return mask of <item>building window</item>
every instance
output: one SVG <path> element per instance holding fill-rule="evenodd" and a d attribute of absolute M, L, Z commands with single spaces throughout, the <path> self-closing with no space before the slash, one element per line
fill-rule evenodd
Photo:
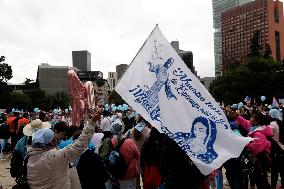
<path fill-rule="evenodd" d="M 279 12 L 278 7 L 274 7 L 274 21 L 277 23 L 279 23 Z"/>
<path fill-rule="evenodd" d="M 281 61 L 280 52 L 280 33 L 277 31 L 275 31 L 275 37 L 276 51 L 276 61 L 280 62 Z"/>

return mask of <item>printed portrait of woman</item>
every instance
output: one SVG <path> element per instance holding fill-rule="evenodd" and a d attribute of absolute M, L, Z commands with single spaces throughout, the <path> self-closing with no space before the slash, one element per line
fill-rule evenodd
<path fill-rule="evenodd" d="M 218 155 L 215 151 L 213 147 L 214 143 L 216 139 L 217 130 L 216 129 L 216 124 L 211 120 L 204 117 L 196 117 L 193 122 L 190 133 L 186 133 L 178 132 L 173 135 L 173 139 L 181 146 L 183 150 L 185 150 L 188 155 L 196 158 L 208 164 L 212 163 L 212 161 L 218 157 Z"/>

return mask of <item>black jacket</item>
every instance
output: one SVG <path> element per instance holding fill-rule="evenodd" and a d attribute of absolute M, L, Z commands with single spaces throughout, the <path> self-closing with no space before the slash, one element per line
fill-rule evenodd
<path fill-rule="evenodd" d="M 203 180 L 206 178 L 193 163 L 183 150 L 179 147 L 177 143 L 166 135 L 160 132 L 156 129 L 152 128 L 150 136 L 144 144 L 142 148 L 141 157 L 141 167 L 151 164 L 157 165 L 162 177 L 162 182 L 165 182 L 167 189 L 198 189 Z"/>
<path fill-rule="evenodd" d="M 81 185 L 82 189 L 105 189 L 105 183 L 108 179 L 108 175 L 99 155 L 95 154 L 93 150 L 87 149 L 81 156 L 77 166 L 77 170 Z"/>

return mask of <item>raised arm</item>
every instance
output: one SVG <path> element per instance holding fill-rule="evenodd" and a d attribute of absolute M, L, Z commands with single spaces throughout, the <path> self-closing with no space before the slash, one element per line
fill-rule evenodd
<path fill-rule="evenodd" d="M 88 144 L 92 137 L 95 132 L 96 121 L 97 121 L 100 119 L 101 115 L 101 110 L 99 110 L 93 115 L 91 120 L 88 121 L 85 125 L 81 134 L 79 137 L 73 144 L 69 145 L 65 148 L 57 151 L 57 155 L 60 157 L 63 157 L 66 161 L 70 161 L 75 160 L 85 151 L 88 145 Z"/>

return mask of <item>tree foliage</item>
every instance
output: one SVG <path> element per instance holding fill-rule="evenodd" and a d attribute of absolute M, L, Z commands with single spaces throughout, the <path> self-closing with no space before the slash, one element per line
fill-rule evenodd
<path fill-rule="evenodd" d="M 13 77 L 12 74 L 12 70 L 11 66 L 10 66 L 6 63 L 4 63 L 5 59 L 4 55 L 3 57 L 2 55 L 0 58 L 0 82 L 6 82 L 12 78 Z"/>
<path fill-rule="evenodd" d="M 114 90 L 112 91 L 111 92 L 108 98 L 108 103 L 110 104 L 114 104 L 118 105 L 120 104 L 124 104 L 125 102 L 118 93 Z"/>
<path fill-rule="evenodd" d="M 70 99 L 68 95 L 64 93 L 56 93 L 55 95 L 51 95 L 47 94 L 42 90 L 38 89 L 31 89 L 33 90 L 28 90 L 23 93 L 24 94 L 20 93 L 11 92 L 10 94 L 9 103 L 5 108 L 9 108 L 10 109 L 15 108 L 27 110 L 31 111 L 36 107 L 41 109 L 42 110 L 48 111 L 59 107 L 62 109 L 68 108 L 70 105 Z"/>
<path fill-rule="evenodd" d="M 284 97 L 284 79 L 283 64 L 275 63 L 273 59 L 269 58 L 267 59 L 260 57 L 253 57 L 248 59 L 246 63 L 238 66 L 234 68 L 228 70 L 223 76 L 219 77 L 214 81 L 211 84 L 209 89 L 211 93 L 217 101 L 223 101 L 230 104 L 238 102 L 243 99 L 247 96 L 257 97 L 257 98 L 263 95 L 271 99 L 273 96 Z"/>
<path fill-rule="evenodd" d="M 25 110 L 33 108 L 32 107 L 32 101 L 28 95 L 21 93 L 14 92 L 10 93 L 10 98 L 9 102 L 10 108 L 15 108 L 20 110 L 23 109 Z"/>
<path fill-rule="evenodd" d="M 265 49 L 264 56 L 262 57 L 267 59 L 269 58 L 272 58 L 272 52 L 271 48 L 269 44 L 266 44 Z"/>
<path fill-rule="evenodd" d="M 250 52 L 249 56 L 252 57 L 261 57 L 261 47 L 259 42 L 260 36 L 260 31 L 258 30 L 256 31 L 255 31 L 251 40 L 250 47 Z"/>
<path fill-rule="evenodd" d="M 0 108 L 6 108 L 9 104 L 9 88 L 7 84 L 8 83 L 2 82 L 0 82 Z"/>
<path fill-rule="evenodd" d="M 107 84 L 107 81 L 103 79 L 98 79 L 95 81 L 98 87 L 102 87 L 106 82 Z"/>
<path fill-rule="evenodd" d="M 32 90 L 34 87 L 34 83 L 31 83 L 35 80 L 27 78 L 26 79 L 24 82 L 25 85 L 24 88 L 25 91 L 30 90 Z"/>

